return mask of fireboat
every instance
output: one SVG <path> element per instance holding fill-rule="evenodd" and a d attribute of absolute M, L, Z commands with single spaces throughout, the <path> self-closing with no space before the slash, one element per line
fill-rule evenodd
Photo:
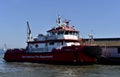
<path fill-rule="evenodd" d="M 79 36 L 79 31 L 74 28 L 74 26 L 71 27 L 69 24 L 69 20 L 62 21 L 60 16 L 58 16 L 57 21 L 57 26 L 49 30 L 48 30 L 46 35 L 40 34 L 35 38 L 32 37 L 32 33 L 28 21 L 27 24 L 27 46 L 25 48 L 19 49 L 20 48 L 12 49 L 7 49 L 4 55 L 4 60 L 7 62 L 29 62 L 44 63 L 61 64 L 92 64 L 96 63 L 98 57 L 100 57 L 101 53 L 101 49 L 98 45 L 92 44 L 81 44 L 81 38 Z"/>

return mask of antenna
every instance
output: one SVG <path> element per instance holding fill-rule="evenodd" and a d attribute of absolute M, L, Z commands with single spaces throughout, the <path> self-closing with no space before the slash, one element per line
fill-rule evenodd
<path fill-rule="evenodd" d="M 61 21 L 61 16 L 59 14 L 58 18 L 58 22 L 60 25 Z"/>
<path fill-rule="evenodd" d="M 59 27 L 62 21 L 61 20 L 61 16 L 59 14 L 58 17 L 56 21 L 57 21 L 57 24 Z"/>
<path fill-rule="evenodd" d="M 69 26 L 69 22 L 72 20 L 65 19 L 64 22 L 65 22 L 67 26 Z"/>

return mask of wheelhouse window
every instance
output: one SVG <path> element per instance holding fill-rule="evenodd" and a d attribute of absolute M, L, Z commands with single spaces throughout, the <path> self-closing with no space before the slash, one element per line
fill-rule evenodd
<path fill-rule="evenodd" d="M 63 35 L 64 33 L 64 31 L 58 31 L 58 35 Z"/>
<path fill-rule="evenodd" d="M 68 35 L 69 33 L 69 31 L 65 31 L 65 34 Z"/>
<path fill-rule="evenodd" d="M 52 32 L 49 34 L 54 35 L 55 35 L 55 32 Z"/>
<path fill-rule="evenodd" d="M 48 36 L 55 35 L 56 35 L 56 32 L 48 32 L 47 34 Z"/>
<path fill-rule="evenodd" d="M 74 33 L 71 31 L 68 33 L 71 35 Z"/>
<path fill-rule="evenodd" d="M 63 34 L 68 35 L 79 35 L 79 32 L 71 31 L 65 31 L 65 33 Z"/>
<path fill-rule="evenodd" d="M 75 35 L 79 35 L 79 32 L 75 32 Z"/>

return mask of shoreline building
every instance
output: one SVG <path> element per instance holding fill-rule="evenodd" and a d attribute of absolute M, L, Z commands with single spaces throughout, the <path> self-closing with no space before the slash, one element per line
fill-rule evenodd
<path fill-rule="evenodd" d="M 100 46 L 120 46 L 120 38 L 94 38 L 94 42 L 92 43 L 98 44 Z M 90 39 L 85 39 L 86 41 L 86 43 L 88 43 Z"/>

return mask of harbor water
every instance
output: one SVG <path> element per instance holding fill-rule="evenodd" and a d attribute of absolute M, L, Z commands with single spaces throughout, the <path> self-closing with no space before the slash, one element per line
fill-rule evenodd
<path fill-rule="evenodd" d="M 76 65 L 58 65 L 46 64 L 34 63 L 22 62 L 24 63 L 16 62 L 5 62 L 3 59 L 3 55 L 4 57 L 3 53 L 0 53 L 0 77 L 119 77 L 120 71 L 120 65 L 102 65 L 98 64 L 90 65 L 81 65 L 83 66 L 79 65 L 75 66 Z"/>

